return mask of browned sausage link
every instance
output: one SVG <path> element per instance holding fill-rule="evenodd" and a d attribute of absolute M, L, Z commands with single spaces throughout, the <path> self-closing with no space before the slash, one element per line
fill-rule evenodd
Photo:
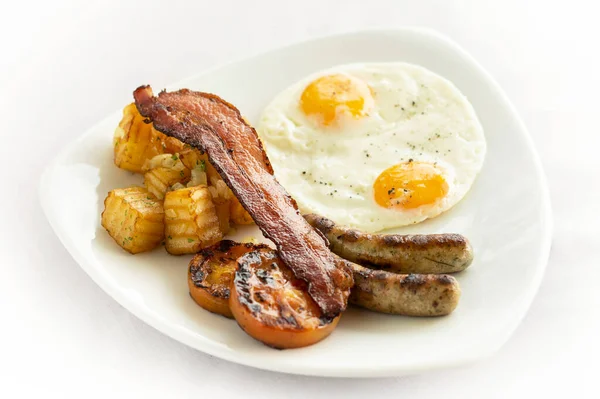
<path fill-rule="evenodd" d="M 332 221 L 324 217 L 314 214 L 310 214 L 303 217 L 315 228 L 323 233 L 330 242 L 330 249 L 336 254 L 347 260 L 369 267 L 391 271 L 397 273 L 411 273 L 432 274 L 460 272 L 468 267 L 473 259 L 473 251 L 469 242 L 464 236 L 457 234 L 436 234 L 426 235 L 368 234 L 346 227 L 337 225 Z"/>
<path fill-rule="evenodd" d="M 461 291 L 457 280 L 453 277 L 448 275 L 396 274 L 385 271 L 369 269 L 351 262 L 346 262 L 353 271 L 355 284 L 351 291 L 349 302 L 372 311 L 384 313 L 412 316 L 441 316 L 450 314 L 457 307 L 460 297 Z"/>

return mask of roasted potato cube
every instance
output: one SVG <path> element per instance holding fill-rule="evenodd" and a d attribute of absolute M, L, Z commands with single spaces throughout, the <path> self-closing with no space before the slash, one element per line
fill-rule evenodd
<path fill-rule="evenodd" d="M 199 166 L 207 161 L 207 155 L 192 147 L 184 143 L 184 148 L 179 152 L 179 156 L 181 160 L 186 167 L 190 169 L 194 169 L 195 167 Z"/>
<path fill-rule="evenodd" d="M 233 197 L 232 193 L 225 183 L 219 178 L 212 178 L 209 188 L 213 202 L 215 205 L 219 222 L 220 229 L 223 235 L 226 235 L 230 229 L 230 202 Z"/>
<path fill-rule="evenodd" d="M 208 179 L 205 171 L 205 167 L 202 165 L 198 165 L 191 170 L 191 175 L 190 179 L 187 184 L 187 187 L 192 187 L 202 185 L 208 185 Z"/>
<path fill-rule="evenodd" d="M 178 154 L 164 154 L 153 157 L 149 164 L 150 170 L 144 174 L 144 184 L 148 190 L 160 200 L 164 199 L 166 193 L 170 187 L 177 183 L 183 184 L 190 180 L 191 172 L 180 160 Z"/>
<path fill-rule="evenodd" d="M 250 215 L 243 207 L 237 198 L 233 195 L 230 205 L 230 216 L 232 223 L 240 225 L 247 225 L 255 223 Z"/>
<path fill-rule="evenodd" d="M 224 237 L 229 232 L 231 228 L 230 221 L 230 201 L 226 201 L 221 203 L 215 203 L 215 207 L 217 215 L 219 222 L 219 228 Z"/>
<path fill-rule="evenodd" d="M 174 153 L 182 150 L 184 146 L 179 140 L 169 137 L 155 130 L 152 125 L 144 123 L 144 117 L 140 115 L 134 103 L 123 108 L 123 117 L 115 131 L 114 138 L 114 161 L 116 166 L 123 169 L 138 173 L 144 172 L 147 168 L 145 167 L 150 159 L 157 155 L 167 153 Z"/>
<path fill-rule="evenodd" d="M 225 232 L 229 231 L 229 223 L 244 225 L 253 224 L 254 222 L 252 218 L 239 202 L 239 201 L 225 184 L 219 174 L 209 161 L 208 157 L 205 153 L 201 153 L 199 150 L 186 145 L 186 148 L 180 153 L 180 157 L 185 166 L 191 169 L 200 168 L 206 172 L 207 178 L 211 183 L 211 186 L 216 186 L 216 182 L 221 181 L 229 194 L 228 210 L 225 209 L 224 201 L 219 202 L 213 198 L 215 202 L 221 223 L 222 228 Z M 224 220 L 225 215 L 229 215 L 229 220 L 226 224 Z M 197 185 L 191 181 L 188 185 Z"/>
<path fill-rule="evenodd" d="M 220 229 L 219 220 L 208 187 L 204 185 L 194 187 L 184 188 L 167 192 L 164 199 L 165 219 L 165 246 L 168 252 L 175 255 L 194 253 L 220 240 L 223 236 Z"/>
<path fill-rule="evenodd" d="M 105 208 L 101 217 L 102 225 L 117 244 L 127 251 L 133 254 L 151 250 L 160 244 L 164 238 L 164 218 L 163 203 L 141 186 L 122 189 L 117 189 L 110 191 L 104 202 Z"/>
<path fill-rule="evenodd" d="M 199 150 L 188 145 L 184 145 L 185 147 L 180 153 L 180 157 L 185 166 L 189 168 L 189 169 L 193 169 L 197 167 L 201 167 L 206 173 L 209 180 L 216 179 L 221 180 L 220 175 L 209 161 L 207 153 L 203 153 Z"/>

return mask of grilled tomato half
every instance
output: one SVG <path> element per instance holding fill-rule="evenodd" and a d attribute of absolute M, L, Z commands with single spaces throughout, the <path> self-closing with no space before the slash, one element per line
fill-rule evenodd
<path fill-rule="evenodd" d="M 295 277 L 293 273 L 280 259 L 275 251 L 269 248 L 262 248 L 247 253 L 238 258 L 237 266 L 229 300 L 229 306 L 234 317 L 242 329 L 251 336 L 269 346 L 280 349 L 295 348 L 311 345 L 324 339 L 335 329 L 340 317 L 330 318 L 323 316 L 321 311 L 308 292 L 306 282 Z"/>
<path fill-rule="evenodd" d="M 204 249 L 194 256 L 190 262 L 188 272 L 188 283 L 190 294 L 194 301 L 204 309 L 233 319 L 228 303 L 231 285 L 237 265 L 236 261 L 242 255 L 250 251 L 262 248 L 268 248 L 264 245 L 257 245 L 250 243 L 239 243 L 229 240 L 224 240 Z"/>

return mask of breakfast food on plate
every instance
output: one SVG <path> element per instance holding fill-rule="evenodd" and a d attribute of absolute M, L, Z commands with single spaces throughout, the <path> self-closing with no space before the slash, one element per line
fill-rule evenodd
<path fill-rule="evenodd" d="M 350 302 L 361 307 L 377 312 L 410 316 L 441 316 L 450 314 L 458 304 L 461 292 L 457 281 L 453 276 L 442 274 L 397 274 L 387 271 L 370 269 L 351 262 L 346 263 L 353 269 L 355 285 L 352 289 L 350 297 Z"/>
<path fill-rule="evenodd" d="M 277 178 L 295 200 L 303 213 L 316 213 L 332 219 L 339 223 L 371 232 L 416 223 L 432 218 L 449 209 L 462 199 L 469 190 L 482 166 L 486 150 L 486 143 L 482 128 L 471 105 L 462 93 L 449 81 L 422 67 L 399 62 L 341 65 L 309 76 L 279 93 L 264 110 L 257 130 L 268 154 Z"/>
<path fill-rule="evenodd" d="M 121 168 L 138 173 L 143 173 L 143 182 L 152 199 L 159 200 L 161 213 L 160 220 L 168 231 L 166 236 L 172 238 L 165 243 L 165 247 L 173 254 L 195 253 L 206 246 L 212 244 L 230 231 L 232 223 L 239 224 L 252 224 L 253 220 L 241 205 L 210 163 L 206 154 L 199 150 L 181 142 L 175 138 L 169 137 L 158 131 L 150 124 L 144 122 L 145 118 L 139 113 L 134 102 L 124 108 L 122 120 L 116 130 L 114 141 L 115 164 Z M 208 226 L 208 214 L 201 217 L 192 215 L 194 211 L 201 211 L 200 207 L 192 209 L 187 214 L 173 217 L 175 209 L 167 211 L 172 216 L 164 223 L 163 202 L 168 192 L 204 185 L 211 196 L 199 198 L 200 204 L 194 203 L 192 208 L 198 206 L 206 206 L 206 212 L 216 213 L 220 235 L 215 235 L 214 226 Z M 196 227 L 199 232 L 181 232 L 176 229 L 181 227 L 182 218 L 189 217 L 206 225 Z M 125 236 L 126 240 L 118 243 L 127 250 L 138 252 L 153 248 L 135 246 L 130 240 L 130 236 Z M 183 195 L 184 191 L 172 194 L 171 199 Z M 122 233 L 116 229 L 108 232 L 113 236 Z M 106 201 L 113 201 L 113 193 L 108 194 Z M 167 208 L 176 207 L 170 200 Z M 137 186 L 125 190 L 141 190 Z M 120 216 L 111 214 L 110 209 L 106 216 Z M 193 225 L 187 224 L 188 229 Z"/>
<path fill-rule="evenodd" d="M 180 157 L 185 166 L 193 170 L 199 167 L 206 172 L 207 177 L 211 184 L 221 192 L 223 190 L 227 191 L 227 203 L 228 207 L 226 207 L 226 201 L 219 201 L 225 197 L 221 196 L 215 203 L 218 211 L 220 215 L 228 214 L 230 222 L 234 224 L 246 225 L 255 223 L 252 218 L 242 206 L 226 184 L 222 180 L 219 174 L 209 161 L 207 154 L 200 151 L 186 144 L 186 148 L 180 153 Z M 219 221 L 226 222 L 225 218 L 220 216 Z M 224 226 L 224 233 L 229 226 Z"/>
<path fill-rule="evenodd" d="M 248 252 L 268 247 L 262 244 L 240 243 L 229 240 L 222 240 L 216 244 L 202 250 L 190 260 L 188 271 L 188 283 L 190 294 L 196 303 L 205 309 L 233 319 L 229 306 L 230 289 L 237 266 L 237 259 Z"/>
<path fill-rule="evenodd" d="M 376 312 L 412 316 L 440 316 L 452 313 L 462 295 L 456 278 L 445 274 L 464 270 L 472 263 L 473 251 L 467 238 L 457 234 L 407 235 L 370 233 L 388 228 L 417 223 L 448 210 L 466 195 L 482 166 L 487 143 L 470 102 L 450 82 L 421 67 L 402 63 L 346 64 L 311 75 L 280 93 L 264 111 L 258 134 L 234 106 L 215 95 L 186 89 L 154 95 L 149 85 L 134 90 L 135 103 L 126 106 L 114 137 L 114 160 L 117 167 L 143 174 L 145 187 L 116 188 L 107 195 L 101 223 L 120 246 L 132 253 L 151 250 L 162 243 L 171 255 L 194 254 L 187 271 L 189 294 L 200 307 L 235 320 L 245 333 L 274 348 L 297 348 L 317 343 L 332 333 L 348 303 Z M 255 224 L 277 250 L 264 244 L 240 243 L 224 239 L 234 224 Z"/>
<path fill-rule="evenodd" d="M 150 161 L 148 166 L 149 170 L 144 174 L 144 184 L 150 193 L 155 195 L 158 199 L 163 200 L 167 191 L 177 183 L 183 183 L 190 180 L 191 174 L 191 170 L 184 165 L 179 158 L 178 153 L 174 154 L 163 154 L 153 157 Z"/>
<path fill-rule="evenodd" d="M 164 228 L 166 250 L 171 254 L 176 255 L 196 253 L 201 249 L 220 241 L 223 236 L 215 207 L 209 189 L 205 184 L 193 187 L 183 188 L 167 192 L 164 201 Z"/>
<path fill-rule="evenodd" d="M 208 187 L 216 210 L 219 221 L 219 227 L 223 235 L 227 234 L 230 229 L 230 204 L 233 194 L 224 182 L 220 178 L 211 180 L 211 185 Z"/>
<path fill-rule="evenodd" d="M 114 162 L 117 167 L 138 173 L 144 172 L 146 163 L 155 156 L 160 154 L 177 152 L 183 148 L 183 144 L 177 140 L 168 137 L 154 129 L 151 125 L 144 123 L 144 119 L 137 110 L 135 104 L 131 103 L 123 109 L 123 117 L 115 131 L 114 136 Z"/>
<path fill-rule="evenodd" d="M 460 297 L 460 289 L 455 277 L 443 274 L 398 274 L 390 272 L 370 269 L 340 258 L 337 259 L 353 271 L 355 283 L 350 295 L 350 302 L 361 307 L 377 312 L 413 316 L 440 316 L 450 314 L 456 307 Z M 270 248 L 263 244 L 239 243 L 229 240 L 224 240 L 199 252 L 189 263 L 188 276 L 188 284 L 191 296 L 200 306 L 209 311 L 229 317 L 233 317 L 229 304 L 230 288 L 237 266 L 238 260 L 243 263 L 242 256 L 250 252 L 261 250 L 269 254 L 267 258 L 277 262 L 276 256 Z M 264 294 L 257 294 L 258 290 L 253 290 L 252 294 L 258 302 L 266 300 Z M 260 279 L 269 285 L 269 278 L 266 273 L 256 272 Z M 281 292 L 277 293 L 288 299 L 294 296 L 292 290 L 285 295 Z M 245 302 L 248 308 L 252 308 L 252 302 Z M 277 289 L 271 282 L 269 287 L 273 290 Z"/>
<path fill-rule="evenodd" d="M 110 191 L 104 202 L 105 207 L 101 217 L 101 224 L 118 245 L 132 254 L 151 250 L 160 244 L 164 239 L 163 204 L 152 194 L 142 187 L 132 187 L 125 189 L 117 189 Z"/>
<path fill-rule="evenodd" d="M 192 170 L 196 168 L 199 168 L 207 174 L 207 180 L 211 181 L 222 180 L 219 174 L 208 160 L 207 154 L 202 152 L 201 151 L 186 144 L 184 144 L 185 148 L 178 154 L 183 164 L 188 168 Z M 169 139 L 177 140 L 173 138 Z"/>
<path fill-rule="evenodd" d="M 463 271 L 470 265 L 473 259 L 473 251 L 469 242 L 464 236 L 457 234 L 404 235 L 394 234 L 381 235 L 364 233 L 360 231 L 339 225 L 324 217 L 313 214 L 303 216 L 307 221 L 327 237 L 331 250 L 336 254 L 347 260 L 371 267 L 384 269 L 398 273 L 451 273 Z"/>
<path fill-rule="evenodd" d="M 248 212 L 244 208 L 239 201 L 234 195 L 230 203 L 230 213 L 231 221 L 235 224 L 244 225 L 253 224 L 254 222 L 252 218 Z"/>
<path fill-rule="evenodd" d="M 230 309 L 241 328 L 252 337 L 270 346 L 281 349 L 307 346 L 323 340 L 334 330 L 341 316 L 330 317 L 325 315 L 307 291 L 307 282 L 296 277 L 290 268 L 285 265 L 273 249 L 263 248 L 245 254 L 238 259 L 238 265 L 229 299 Z"/>
<path fill-rule="evenodd" d="M 346 309 L 349 290 L 353 283 L 351 272 L 339 262 L 335 262 L 324 237 L 310 226 L 300 214 L 294 201 L 272 175 L 272 168 L 254 129 L 245 122 L 236 108 L 215 95 L 183 89 L 175 92 L 161 92 L 155 97 L 149 86 L 142 86 L 134 91 L 135 102 L 141 114 L 153 122 L 156 129 L 183 142 L 206 152 L 210 161 L 267 238 L 273 241 L 284 264 L 291 268 L 296 277 L 307 282 L 310 295 L 326 317 L 334 317 Z M 167 195 L 165 202 L 165 216 L 169 216 L 166 212 Z"/>

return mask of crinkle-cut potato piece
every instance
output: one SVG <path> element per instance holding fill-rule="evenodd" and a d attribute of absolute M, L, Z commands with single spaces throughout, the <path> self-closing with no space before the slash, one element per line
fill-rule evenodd
<path fill-rule="evenodd" d="M 237 197 L 233 196 L 230 202 L 230 216 L 232 223 L 240 225 L 249 225 L 254 223 L 254 221 L 250 215 L 243 207 L 237 198 Z"/>
<path fill-rule="evenodd" d="M 217 215 L 219 222 L 219 227 L 222 234 L 224 235 L 228 234 L 231 229 L 230 218 L 230 200 L 222 203 L 215 203 L 215 207 Z"/>
<path fill-rule="evenodd" d="M 208 155 L 195 148 L 186 145 L 186 148 L 180 153 L 180 157 L 185 166 L 193 170 L 195 167 L 199 167 L 203 169 L 207 175 L 208 181 L 213 182 L 218 180 L 222 180 L 221 176 L 210 162 L 208 158 Z"/>
<path fill-rule="evenodd" d="M 164 199 L 166 193 L 170 187 L 177 183 L 183 184 L 190 180 L 191 176 L 191 171 L 180 161 L 178 154 L 161 154 L 152 158 L 149 163 L 149 170 L 144 175 L 144 184 L 148 190 L 159 199 Z"/>
<path fill-rule="evenodd" d="M 164 199 L 165 225 L 165 247 L 170 254 L 177 255 L 194 253 L 222 239 L 223 235 L 221 231 L 216 209 L 211 197 L 210 191 L 206 185 L 195 186 L 167 192 Z"/>
<path fill-rule="evenodd" d="M 205 167 L 203 166 L 195 166 L 191 171 L 191 176 L 189 182 L 187 183 L 187 187 L 192 187 L 200 185 L 207 185 L 208 183 L 208 179 L 205 171 Z"/>
<path fill-rule="evenodd" d="M 164 219 L 163 202 L 159 200 L 144 187 L 132 187 L 123 189 L 117 189 L 110 191 L 104 202 L 105 208 L 101 216 L 102 225 L 117 244 L 127 251 L 133 254 L 151 250 L 159 245 L 164 240 Z"/>
<path fill-rule="evenodd" d="M 202 167 L 208 176 L 209 180 L 213 179 L 217 179 L 221 180 L 220 175 L 209 161 L 206 153 L 203 153 L 199 150 L 188 145 L 185 145 L 185 147 L 180 153 L 180 157 L 185 166 L 190 169 L 194 169 L 196 167 Z"/>
<path fill-rule="evenodd" d="M 252 218 L 239 202 L 228 187 L 225 184 L 224 186 L 230 194 L 230 199 L 227 211 L 223 202 L 216 201 L 219 217 L 222 222 L 222 227 L 228 231 L 228 226 L 230 223 L 244 225 L 253 224 L 254 222 Z M 208 159 L 207 154 L 203 153 L 199 150 L 186 145 L 186 148 L 180 153 L 180 157 L 185 166 L 191 169 L 201 166 L 204 169 L 211 185 L 216 186 L 216 181 L 222 181 L 222 179 Z M 225 214 L 229 216 L 229 223 L 225 224 L 224 218 Z"/>
<path fill-rule="evenodd" d="M 148 124 L 144 122 L 144 117 L 140 115 L 134 103 L 127 105 L 123 110 L 123 116 L 114 134 L 114 162 L 117 167 L 137 173 L 141 173 L 148 169 L 146 167 L 148 161 L 157 155 L 167 153 L 175 153 L 183 150 L 184 145 L 178 140 L 167 136 L 154 129 L 152 124 Z"/>
<path fill-rule="evenodd" d="M 220 229 L 223 235 L 227 234 L 230 230 L 230 222 L 229 203 L 233 195 L 231 191 L 218 175 L 214 178 L 214 174 L 208 187 L 211 194 L 211 198 L 215 206 L 219 221 Z M 191 177 L 186 187 L 191 187 L 209 184 L 206 170 L 208 164 L 204 161 L 197 161 L 191 172 Z M 175 189 L 184 188 L 176 185 L 171 188 Z"/>
<path fill-rule="evenodd" d="M 207 158 L 206 154 L 202 154 L 201 151 L 186 144 L 184 144 L 184 148 L 179 152 L 179 156 L 182 162 L 187 168 L 192 169 L 202 164 L 202 160 L 206 162 Z"/>
<path fill-rule="evenodd" d="M 225 235 L 230 231 L 230 200 L 234 197 L 231 191 L 224 182 L 224 181 L 219 178 L 210 178 L 211 185 L 208 187 L 214 204 L 216 209 L 220 227 L 222 234 Z"/>

